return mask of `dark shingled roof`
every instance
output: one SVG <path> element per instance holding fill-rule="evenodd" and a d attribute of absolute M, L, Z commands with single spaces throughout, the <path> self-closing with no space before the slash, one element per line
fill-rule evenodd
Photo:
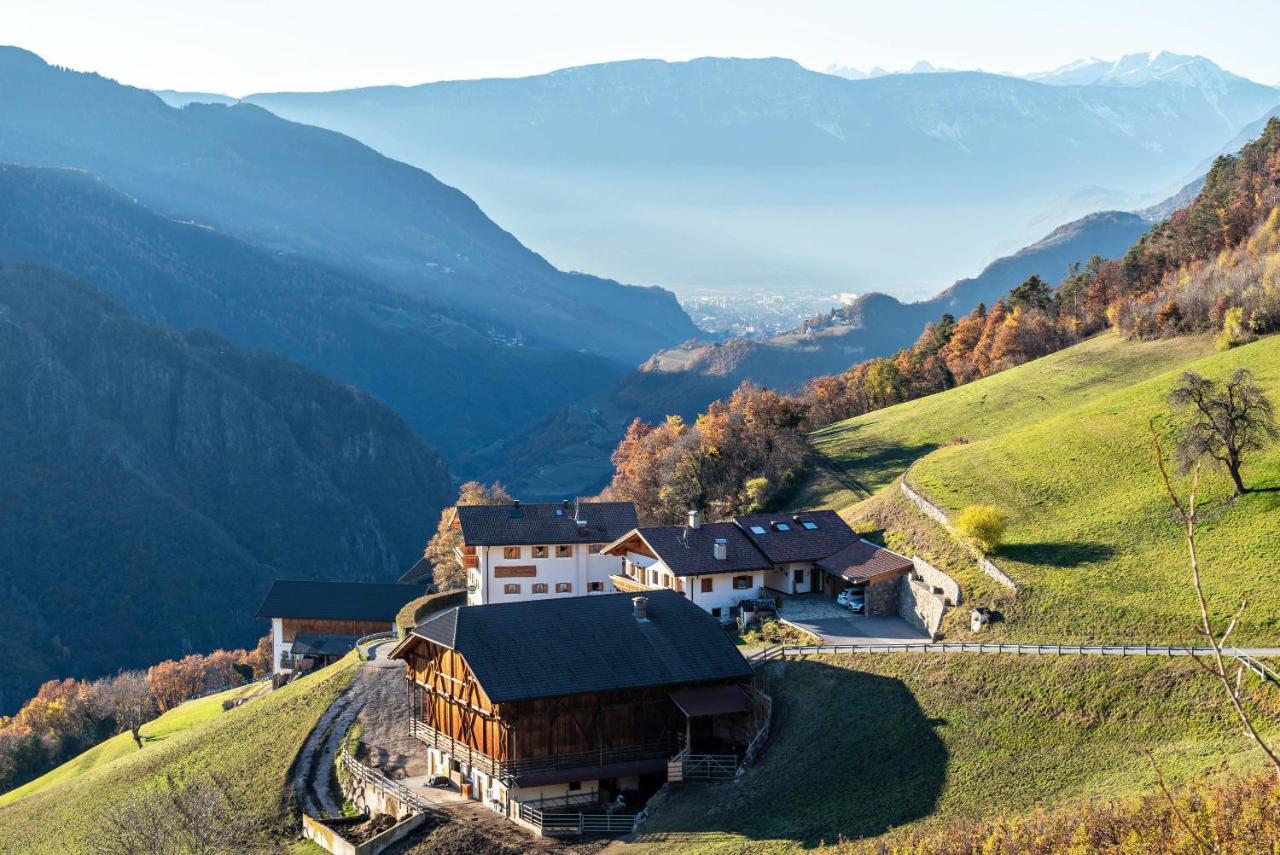
<path fill-rule="evenodd" d="M 255 616 L 262 618 L 303 618 L 312 619 L 392 622 L 400 609 L 411 600 L 422 595 L 424 589 L 419 585 L 318 581 L 292 581 L 276 580 Z"/>
<path fill-rule="evenodd" d="M 838 514 L 828 509 L 790 514 L 760 514 L 735 517 L 735 522 L 752 542 L 775 564 L 794 562 L 816 562 L 831 556 L 859 540 L 858 536 Z M 753 525 L 765 528 L 765 534 L 756 534 L 750 530 Z M 789 527 L 787 531 L 775 530 L 774 523 L 784 523 Z M 802 526 L 805 521 L 816 524 L 817 528 L 810 531 Z"/>
<path fill-rule="evenodd" d="M 403 573 L 399 579 L 400 584 L 418 584 L 420 585 L 429 583 L 433 577 L 433 568 L 426 558 L 422 557 Z"/>
<path fill-rule="evenodd" d="M 865 581 L 887 573 L 902 572 L 912 569 L 913 564 L 910 559 L 864 540 L 860 539 L 835 554 L 816 562 L 816 566 L 825 571 L 838 575 L 851 582 Z"/>
<path fill-rule="evenodd" d="M 672 573 L 680 576 L 768 569 L 771 565 L 767 557 L 761 553 L 734 523 L 705 523 L 696 529 L 680 526 L 649 527 L 638 529 L 640 535 Z M 726 560 L 716 560 L 713 551 L 714 541 L 721 538 L 728 540 Z"/>
<path fill-rule="evenodd" d="M 578 507 L 578 517 L 587 522 L 587 534 L 581 536 L 576 525 L 573 502 L 565 510 L 562 503 L 522 503 L 518 510 L 510 504 L 496 505 L 463 505 L 456 508 L 464 543 L 475 546 L 574 543 L 609 543 L 638 525 L 634 504 L 627 502 L 581 502 Z"/>
<path fill-rule="evenodd" d="M 749 678 L 753 671 L 722 628 L 718 620 L 674 590 L 647 591 L 647 622 L 638 622 L 633 615 L 632 594 L 622 593 L 456 607 L 430 618 L 415 629 L 413 635 L 459 651 L 492 702 L 497 703 L 536 698 Z"/>

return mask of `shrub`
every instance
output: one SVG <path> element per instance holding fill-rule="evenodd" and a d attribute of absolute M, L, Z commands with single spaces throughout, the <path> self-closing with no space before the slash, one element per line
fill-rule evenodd
<path fill-rule="evenodd" d="M 1217 350 L 1224 351 L 1252 341 L 1255 337 L 1250 330 L 1245 320 L 1243 307 L 1236 306 L 1227 310 L 1224 316 L 1222 331 L 1215 340 Z"/>
<path fill-rule="evenodd" d="M 984 554 L 989 554 L 997 549 L 1006 530 L 1008 522 L 1007 517 L 999 508 L 991 505 L 972 505 L 965 508 L 956 519 L 956 527 L 960 533 Z"/>

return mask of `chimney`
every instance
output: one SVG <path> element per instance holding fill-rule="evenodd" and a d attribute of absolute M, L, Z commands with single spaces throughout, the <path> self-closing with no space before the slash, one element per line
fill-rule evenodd
<path fill-rule="evenodd" d="M 513 509 L 519 510 L 521 506 L 520 500 L 516 499 L 512 501 L 512 505 Z"/>
<path fill-rule="evenodd" d="M 645 623 L 649 622 L 647 618 L 647 598 L 643 596 L 637 596 L 633 598 L 634 616 L 636 621 L 640 623 Z"/>
<path fill-rule="evenodd" d="M 695 508 L 691 508 L 688 512 L 688 528 L 696 530 L 701 528 L 701 515 L 699 510 Z"/>
<path fill-rule="evenodd" d="M 801 519 L 799 515 L 793 515 L 792 518 L 793 523 L 797 525 L 801 524 Z"/>
<path fill-rule="evenodd" d="M 727 539 L 723 538 L 717 538 L 714 543 L 713 550 L 713 556 L 715 560 L 723 561 L 727 559 Z"/>
<path fill-rule="evenodd" d="M 569 509 L 570 504 L 568 499 L 562 499 L 562 510 L 567 513 Z"/>
<path fill-rule="evenodd" d="M 587 537 L 589 533 L 589 530 L 587 521 L 579 518 L 576 522 L 578 537 L 583 538 Z"/>

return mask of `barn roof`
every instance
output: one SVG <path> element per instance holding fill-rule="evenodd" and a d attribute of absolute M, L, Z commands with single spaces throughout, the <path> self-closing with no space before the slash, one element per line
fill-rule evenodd
<path fill-rule="evenodd" d="M 647 591 L 646 622 L 636 620 L 631 594 L 622 593 L 458 607 L 438 614 L 418 626 L 412 635 L 460 652 L 489 698 L 496 703 L 634 688 L 670 686 L 750 678 L 751 668 L 715 618 L 674 590 Z M 402 644 L 392 655 L 402 657 L 408 645 Z"/>
<path fill-rule="evenodd" d="M 285 618 L 327 620 L 380 621 L 391 623 L 400 609 L 411 600 L 422 595 L 423 587 L 418 585 L 323 581 L 277 580 L 273 584 L 256 615 L 261 618 Z"/>

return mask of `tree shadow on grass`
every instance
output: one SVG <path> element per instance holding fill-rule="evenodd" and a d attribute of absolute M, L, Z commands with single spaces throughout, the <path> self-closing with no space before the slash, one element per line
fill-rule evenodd
<path fill-rule="evenodd" d="M 1041 565 L 1058 568 L 1070 568 L 1106 560 L 1117 554 L 1115 548 L 1107 544 L 1094 542 L 1067 541 L 1065 542 L 1041 542 L 1006 544 L 1001 546 L 996 554 L 996 558 L 1006 558 L 1023 563 Z"/>
<path fill-rule="evenodd" d="M 816 661 L 787 661 L 783 678 L 773 680 L 774 716 L 771 737 L 760 760 L 738 784 L 683 787 L 655 813 L 640 840 L 660 841 L 669 833 L 722 833 L 758 840 L 788 842 L 798 849 L 877 836 L 895 827 L 931 815 L 944 787 L 949 755 L 935 728 L 946 726 L 945 720 L 928 718 L 902 681 Z"/>

